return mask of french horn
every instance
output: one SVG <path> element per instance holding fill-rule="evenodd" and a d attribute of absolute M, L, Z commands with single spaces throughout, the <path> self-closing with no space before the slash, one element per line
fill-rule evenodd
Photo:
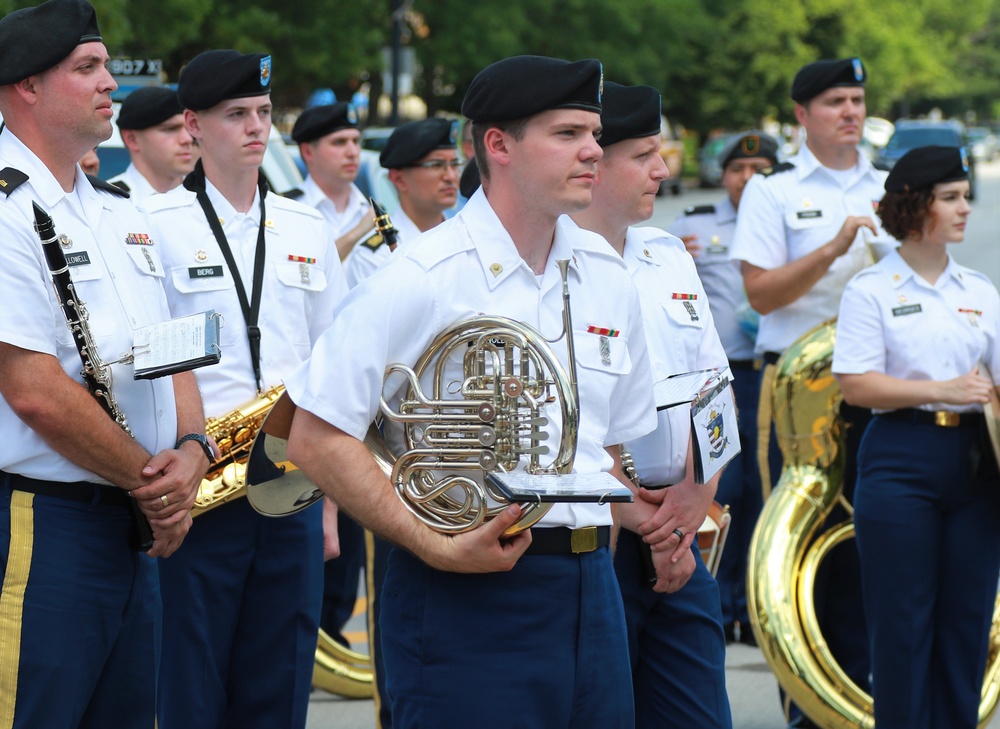
<path fill-rule="evenodd" d="M 855 536 L 850 519 L 820 533 L 828 515 L 841 498 L 844 472 L 844 425 L 838 414 L 842 396 L 831 369 L 835 337 L 835 321 L 829 321 L 803 335 L 778 361 L 773 396 L 775 428 L 785 464 L 778 485 L 766 501 L 752 537 L 748 557 L 747 600 L 752 629 L 765 658 L 782 688 L 812 721 L 825 729 L 873 728 L 872 698 L 848 677 L 831 654 L 819 628 L 813 595 L 816 575 L 822 560 L 835 546 Z M 995 711 L 1000 693 L 1000 605 L 998 601 L 989 638 L 989 653 L 979 709 L 979 727 L 985 727 Z"/>

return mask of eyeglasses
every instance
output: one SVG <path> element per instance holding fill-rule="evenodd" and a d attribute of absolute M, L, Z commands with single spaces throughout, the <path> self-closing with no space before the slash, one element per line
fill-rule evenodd
<path fill-rule="evenodd" d="M 411 167 L 431 170 L 439 174 L 443 174 L 448 169 L 457 170 L 463 164 L 458 158 L 451 160 L 434 160 L 411 165 Z"/>

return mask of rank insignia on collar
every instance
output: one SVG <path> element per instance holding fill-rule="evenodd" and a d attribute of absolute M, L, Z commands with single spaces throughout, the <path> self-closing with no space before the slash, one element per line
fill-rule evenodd
<path fill-rule="evenodd" d="M 803 200 L 801 204 L 803 208 L 809 208 L 812 206 L 812 202 L 807 198 Z"/>
<path fill-rule="evenodd" d="M 490 265 L 490 270 L 495 277 L 500 275 L 503 271 L 503 266 L 499 263 L 494 263 Z"/>
<path fill-rule="evenodd" d="M 652 258 L 652 256 L 649 250 L 647 249 L 643 249 L 643 253 L 646 258 Z"/>
<path fill-rule="evenodd" d="M 907 302 L 907 298 L 904 294 L 900 294 L 899 293 L 898 298 L 899 303 L 905 303 Z"/>
<path fill-rule="evenodd" d="M 266 219 L 264 224 L 266 228 L 274 228 L 274 224 L 273 220 L 269 219 Z"/>
<path fill-rule="evenodd" d="M 893 274 L 892 279 L 894 282 L 898 282 L 901 278 L 902 277 L 898 274 Z"/>

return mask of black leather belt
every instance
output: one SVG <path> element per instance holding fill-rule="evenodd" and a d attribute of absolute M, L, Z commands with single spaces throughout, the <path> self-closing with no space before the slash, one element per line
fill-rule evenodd
<path fill-rule="evenodd" d="M 531 529 L 532 541 L 525 554 L 542 555 L 554 555 L 587 553 L 609 545 L 611 526 L 591 526 L 574 529 L 564 527 L 536 528 Z"/>
<path fill-rule="evenodd" d="M 112 486 L 83 481 L 75 482 L 57 482 L 40 480 L 16 474 L 12 474 L 0 471 L 0 479 L 4 479 L 11 489 L 31 493 L 83 503 L 118 505 L 128 507 L 130 497 L 125 490 Z"/>
<path fill-rule="evenodd" d="M 761 369 L 761 360 L 753 359 L 744 359 L 740 360 L 729 360 L 729 367 L 733 370 L 757 370 Z"/>
<path fill-rule="evenodd" d="M 918 424 L 931 425 L 942 427 L 969 427 L 981 425 L 984 418 L 983 414 L 978 412 L 960 413 L 949 411 L 930 411 L 913 408 L 907 408 L 878 414 L 879 416 Z"/>
<path fill-rule="evenodd" d="M 764 352 L 762 356 L 765 365 L 776 364 L 781 357 L 781 353 L 771 352 Z"/>

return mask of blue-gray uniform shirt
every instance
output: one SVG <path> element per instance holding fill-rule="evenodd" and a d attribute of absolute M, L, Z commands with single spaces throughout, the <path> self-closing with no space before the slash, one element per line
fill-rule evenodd
<path fill-rule="evenodd" d="M 701 251 L 693 256 L 697 271 L 710 302 L 720 340 L 730 360 L 746 360 L 754 357 L 754 338 L 740 326 L 740 315 L 746 316 L 748 307 L 739 261 L 731 260 L 730 249 L 736 226 L 737 212 L 728 197 L 713 205 L 706 205 L 689 208 L 670 225 L 670 232 L 679 237 L 698 236 L 694 243 L 701 246 Z"/>

